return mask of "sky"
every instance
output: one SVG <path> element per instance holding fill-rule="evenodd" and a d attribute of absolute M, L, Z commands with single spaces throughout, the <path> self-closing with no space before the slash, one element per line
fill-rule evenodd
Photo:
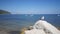
<path fill-rule="evenodd" d="M 11 12 L 13 14 L 60 14 L 60 0 L 0 0 L 0 10 L 5 10 Z"/>

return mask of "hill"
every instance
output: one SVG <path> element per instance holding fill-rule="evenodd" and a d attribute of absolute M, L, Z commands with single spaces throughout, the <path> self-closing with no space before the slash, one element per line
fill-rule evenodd
<path fill-rule="evenodd" d="M 4 10 L 0 10 L 0 14 L 12 14 L 9 12 Z"/>

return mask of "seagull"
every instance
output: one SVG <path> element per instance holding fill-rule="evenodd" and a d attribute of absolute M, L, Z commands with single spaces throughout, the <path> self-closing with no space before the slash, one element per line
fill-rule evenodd
<path fill-rule="evenodd" d="M 44 20 L 45 17 L 43 16 L 42 15 L 41 20 Z"/>

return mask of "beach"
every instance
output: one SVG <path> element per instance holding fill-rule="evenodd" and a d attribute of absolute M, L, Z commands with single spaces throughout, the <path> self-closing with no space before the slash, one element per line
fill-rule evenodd
<path fill-rule="evenodd" d="M 0 29 L 0 34 L 21 34 L 21 31 L 14 31 L 8 30 Z M 59 29 L 60 31 L 60 26 Z"/>

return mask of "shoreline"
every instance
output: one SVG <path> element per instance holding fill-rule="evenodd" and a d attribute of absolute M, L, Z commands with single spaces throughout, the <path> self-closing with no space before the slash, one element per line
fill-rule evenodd
<path fill-rule="evenodd" d="M 10 30 L 0 29 L 0 34 L 20 34 L 22 32 L 20 31 L 14 31 Z M 58 30 L 60 30 L 60 27 L 58 27 Z"/>

